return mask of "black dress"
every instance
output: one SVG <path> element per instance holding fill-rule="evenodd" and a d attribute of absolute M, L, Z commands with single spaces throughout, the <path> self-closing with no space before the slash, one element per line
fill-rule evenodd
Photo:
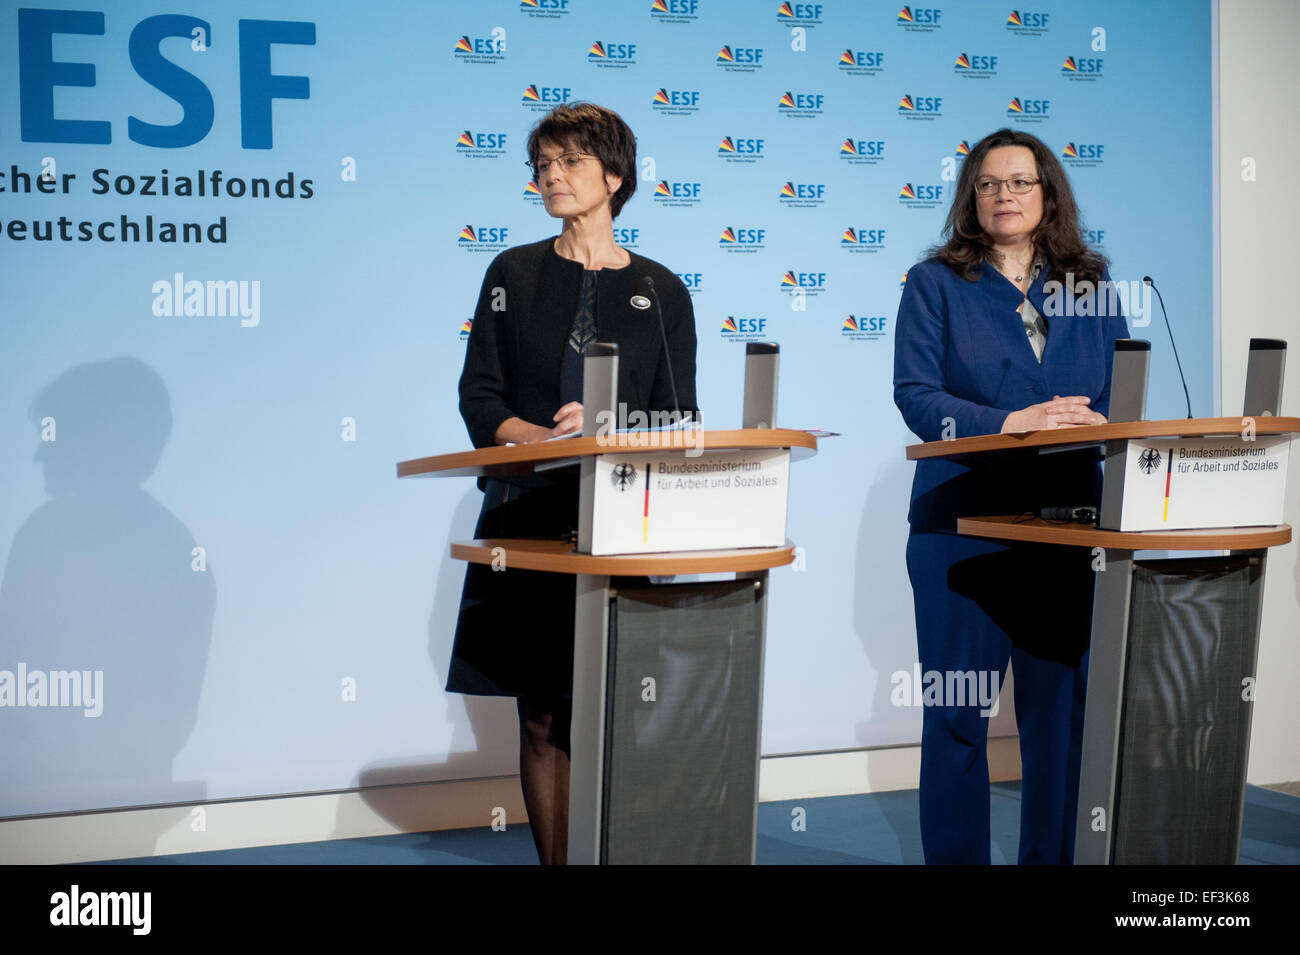
<path fill-rule="evenodd" d="M 474 320 L 460 383 L 460 409 L 475 447 L 492 446 L 497 428 L 510 416 L 551 428 L 553 415 L 565 401 L 561 388 L 565 349 L 577 307 L 583 272 L 581 264 L 558 256 L 552 238 L 502 252 L 487 269 Z M 468 565 L 447 683 L 447 691 L 481 695 L 520 696 L 540 702 L 560 701 L 571 694 L 575 581 L 568 575 Z M 634 253 L 627 268 L 602 270 L 597 274 L 596 319 L 599 341 L 619 344 L 619 399 L 631 411 L 670 411 L 674 408 L 655 309 L 636 307 L 633 298 L 659 296 L 681 410 L 696 412 L 694 318 L 688 291 L 673 272 Z M 576 469 L 481 482 L 485 495 L 475 537 L 546 538 L 565 536 L 577 527 L 578 475 Z"/>

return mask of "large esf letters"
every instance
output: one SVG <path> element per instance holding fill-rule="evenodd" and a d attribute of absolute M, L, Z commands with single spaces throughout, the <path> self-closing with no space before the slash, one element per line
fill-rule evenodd
<path fill-rule="evenodd" d="M 105 15 L 97 11 L 22 9 L 18 10 L 20 123 L 22 142 L 111 144 L 111 122 L 100 119 L 58 119 L 54 114 L 55 86 L 96 87 L 95 63 L 55 61 L 53 51 L 55 34 L 105 35 Z M 160 148 L 182 148 L 202 141 L 213 127 L 215 108 L 211 91 L 203 81 L 162 54 L 162 43 L 170 38 L 184 38 L 196 55 L 205 55 L 213 43 L 213 30 L 207 21 L 185 14 L 161 14 L 138 21 L 127 40 L 128 59 L 139 77 L 181 106 L 182 116 L 175 124 L 159 125 L 129 115 L 127 122 L 127 138 L 141 145 Z M 272 74 L 271 47 L 278 44 L 315 45 L 315 23 L 294 21 L 240 20 L 238 26 L 241 146 L 246 149 L 272 149 L 272 100 L 277 99 L 310 99 L 310 84 L 307 76 Z"/>

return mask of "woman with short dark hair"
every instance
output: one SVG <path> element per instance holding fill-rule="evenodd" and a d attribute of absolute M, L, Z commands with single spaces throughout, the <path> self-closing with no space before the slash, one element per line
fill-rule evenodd
<path fill-rule="evenodd" d="M 894 397 L 909 428 L 924 441 L 1105 423 L 1108 408 L 1114 340 L 1127 337 L 1126 322 L 1104 290 L 1106 260 L 1083 241 L 1078 212 L 1065 171 L 1045 144 L 1029 134 L 1002 128 L 981 140 L 964 161 L 944 230 L 945 241 L 908 272 L 896 326 Z M 919 460 L 912 489 L 907 564 L 914 595 L 921 670 L 940 674 L 944 689 L 971 684 L 1000 686 L 1011 658 L 1022 765 L 1020 862 L 1069 863 L 1073 856 L 1092 588 L 1091 555 L 1082 549 L 996 543 L 955 534 L 959 516 L 1037 513 L 1042 506 L 1098 504 L 1101 476 L 1094 451 L 978 460 Z M 927 863 L 989 863 L 990 859 L 990 790 L 986 748 L 989 702 L 945 697 L 924 706 L 920 792 L 922 840 Z M 1086 316 L 1060 307 L 1061 293 L 1093 297 Z"/>
<path fill-rule="evenodd" d="M 631 130 L 621 118 L 611 110 L 589 103 L 575 103 L 559 107 L 542 118 L 531 131 L 527 143 L 530 166 L 536 175 L 544 144 L 564 144 L 577 154 L 593 156 L 598 160 L 606 173 L 619 179 L 621 184 L 610 197 L 610 214 L 615 219 L 636 190 L 636 142 Z"/>
<path fill-rule="evenodd" d="M 584 351 L 593 340 L 619 344 L 618 402 L 636 413 L 696 412 L 694 315 L 688 291 L 671 270 L 616 245 L 612 223 L 636 188 L 636 147 L 633 133 L 616 113 L 598 105 L 579 103 L 558 107 L 537 123 L 528 140 L 529 164 L 548 213 L 564 222 L 559 235 L 503 252 L 491 263 L 484 278 L 459 385 L 460 409 L 475 447 L 539 441 L 583 431 L 582 376 Z M 575 583 L 572 576 L 469 564 L 446 688 L 453 693 L 516 696 L 521 729 L 520 779 L 535 843 L 543 864 L 566 862 Z M 475 534 L 479 539 L 565 537 L 577 527 L 578 484 L 575 470 L 484 481 L 484 501 Z M 667 342 L 664 350 L 656 311 L 649 296 L 659 296 Z"/>

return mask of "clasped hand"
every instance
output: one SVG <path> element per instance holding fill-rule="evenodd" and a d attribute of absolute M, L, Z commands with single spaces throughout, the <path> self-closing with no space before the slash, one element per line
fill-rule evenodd
<path fill-rule="evenodd" d="M 1009 414 L 1004 421 L 1000 433 L 1010 433 L 1094 425 L 1108 423 L 1105 416 L 1089 409 L 1090 399 L 1085 396 L 1070 396 L 1064 397 L 1057 395 L 1050 401 L 1039 403 Z"/>

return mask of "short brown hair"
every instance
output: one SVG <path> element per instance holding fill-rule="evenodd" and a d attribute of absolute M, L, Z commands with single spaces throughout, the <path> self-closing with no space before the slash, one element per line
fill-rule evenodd
<path fill-rule="evenodd" d="M 544 116 L 531 130 L 527 145 L 530 164 L 536 166 L 542 144 L 547 142 L 566 148 L 573 146 L 599 160 L 604 171 L 621 177 L 623 183 L 610 200 L 612 216 L 616 217 L 636 190 L 636 140 L 630 128 L 618 114 L 607 108 L 590 103 L 577 102 L 559 106 Z"/>

